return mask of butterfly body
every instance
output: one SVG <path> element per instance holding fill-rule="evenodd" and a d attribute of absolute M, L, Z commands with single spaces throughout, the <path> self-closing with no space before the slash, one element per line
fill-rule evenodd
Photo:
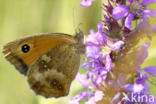
<path fill-rule="evenodd" d="M 29 84 L 31 89 L 38 95 L 41 95 L 47 97 L 58 97 L 67 95 L 69 91 L 71 83 L 75 77 L 78 71 L 80 62 L 80 54 L 85 52 L 85 47 L 83 43 L 83 33 L 81 32 L 74 36 L 76 37 L 65 34 L 45 34 L 33 36 L 28 37 L 11 42 L 5 45 L 3 49 L 4 56 L 5 56 L 7 60 L 11 62 L 16 67 L 18 71 L 27 76 L 27 80 Z"/>

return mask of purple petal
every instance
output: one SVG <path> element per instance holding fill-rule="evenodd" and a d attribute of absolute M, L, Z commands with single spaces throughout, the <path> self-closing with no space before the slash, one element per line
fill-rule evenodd
<path fill-rule="evenodd" d="M 94 30 L 90 30 L 90 34 L 89 35 L 85 37 L 85 41 L 87 44 L 91 44 L 92 42 L 92 45 L 97 45 L 95 46 L 100 45 L 102 45 L 100 44 L 106 45 L 107 39 L 107 38 L 104 32 L 102 32 L 103 26 L 103 24 L 101 23 L 99 23 L 97 24 L 98 30 L 97 34 L 96 32 L 95 34 Z"/>
<path fill-rule="evenodd" d="M 96 104 L 94 96 L 90 97 L 89 100 L 84 104 Z"/>
<path fill-rule="evenodd" d="M 124 43 L 124 41 L 118 41 L 109 47 L 112 49 L 110 50 L 114 51 L 115 50 L 120 49 L 120 48 Z"/>
<path fill-rule="evenodd" d="M 94 45 L 98 45 L 102 43 L 103 43 L 103 37 L 101 33 L 97 32 L 98 33 L 94 33 L 91 31 L 90 30 L 91 34 L 86 37 L 85 40 L 87 44 L 90 43 L 92 43 Z"/>
<path fill-rule="evenodd" d="M 97 25 L 98 29 L 98 33 L 101 34 L 102 38 L 102 42 L 105 46 L 107 43 L 107 38 L 103 31 L 103 24 L 102 23 L 98 23 Z"/>
<path fill-rule="evenodd" d="M 104 95 L 102 91 L 98 90 L 96 90 L 94 97 L 96 102 L 102 100 L 102 99 Z"/>
<path fill-rule="evenodd" d="M 121 19 L 128 15 L 128 10 L 129 12 L 130 7 L 125 5 L 121 5 L 116 7 L 113 9 L 113 11 L 112 16 L 116 19 Z"/>
<path fill-rule="evenodd" d="M 94 0 L 83 0 L 80 4 L 81 6 L 86 7 L 90 6 Z"/>
<path fill-rule="evenodd" d="M 149 87 L 148 84 L 144 83 L 146 84 L 129 84 L 127 88 L 126 87 L 126 91 L 136 93 L 147 93 L 149 91 Z"/>
<path fill-rule="evenodd" d="M 112 66 L 111 63 L 112 65 L 112 61 L 109 54 L 107 54 L 106 57 L 106 63 L 105 67 L 106 65 L 106 70 L 109 72 L 111 70 Z"/>
<path fill-rule="evenodd" d="M 82 92 L 74 97 L 75 98 L 70 99 L 69 103 L 72 104 L 80 104 L 80 101 L 86 98 L 89 94 L 89 92 L 85 91 Z"/>
<path fill-rule="evenodd" d="M 118 104 L 116 103 L 120 100 L 121 96 L 121 93 L 117 93 L 113 98 L 111 102 L 111 104 Z"/>
<path fill-rule="evenodd" d="M 87 62 L 83 63 L 83 64 L 80 68 L 80 69 L 85 67 L 88 68 L 92 67 L 92 63 L 90 62 Z"/>
<path fill-rule="evenodd" d="M 145 87 L 141 84 L 129 84 L 129 85 L 126 90 L 126 91 L 136 93 L 140 93 L 144 88 Z"/>
<path fill-rule="evenodd" d="M 102 33 L 103 25 L 102 23 L 98 23 L 97 25 L 98 29 L 98 32 L 101 33 Z"/>
<path fill-rule="evenodd" d="M 145 6 L 150 5 L 148 4 L 156 3 L 156 0 L 143 0 L 142 5 Z"/>
<path fill-rule="evenodd" d="M 94 72 L 89 70 L 88 72 L 87 70 L 87 78 L 89 78 L 91 80 L 92 84 L 96 84 L 94 82 L 94 77 L 95 73 Z M 90 88 L 91 90 L 91 87 Z"/>
<path fill-rule="evenodd" d="M 141 84 L 134 84 L 133 88 L 133 92 L 136 93 L 141 92 L 144 88 L 145 87 Z"/>
<path fill-rule="evenodd" d="M 144 68 L 144 71 L 152 75 L 156 75 L 156 66 L 151 66 Z"/>
<path fill-rule="evenodd" d="M 136 80 L 136 84 L 143 84 L 144 85 L 146 81 L 147 79 L 148 81 L 148 77 L 145 75 L 140 74 L 140 77 Z"/>
<path fill-rule="evenodd" d="M 144 15 L 147 15 L 152 17 L 156 17 L 156 10 L 154 9 L 147 9 L 143 10 Z"/>
<path fill-rule="evenodd" d="M 98 84 L 103 82 L 106 78 L 107 77 L 107 73 L 108 72 L 104 71 L 100 73 L 101 74 L 97 76 L 95 80 L 95 84 L 98 85 Z"/>
<path fill-rule="evenodd" d="M 140 66 L 144 61 L 147 57 L 148 55 L 148 47 L 151 45 L 148 43 L 143 43 L 141 49 L 137 51 L 135 57 L 136 55 L 135 60 L 137 65 Z"/>
<path fill-rule="evenodd" d="M 91 42 L 89 43 L 99 44 L 99 40 L 98 42 L 97 37 L 100 37 L 98 36 L 97 35 L 94 31 L 94 29 L 93 31 L 91 28 L 90 33 L 89 35 L 85 37 L 85 42 L 87 43 Z"/>
<path fill-rule="evenodd" d="M 77 82 L 78 80 L 80 84 L 81 83 L 84 87 L 90 88 L 89 82 L 88 81 L 82 74 L 78 73 L 77 72 L 76 78 Z"/>
<path fill-rule="evenodd" d="M 149 92 L 150 89 L 148 84 L 145 83 L 144 86 L 144 88 L 142 92 L 145 93 Z"/>
<path fill-rule="evenodd" d="M 101 75 L 97 76 L 95 80 L 95 84 L 98 85 L 99 83 L 103 83 L 101 82 L 103 81 L 101 76 L 99 76 Z"/>
<path fill-rule="evenodd" d="M 89 58 L 97 59 L 100 55 L 99 48 L 95 46 L 87 46 L 86 49 L 86 56 Z"/>
<path fill-rule="evenodd" d="M 126 28 L 131 29 L 131 25 L 135 15 L 135 13 L 130 13 L 126 18 L 125 23 L 125 27 L 128 27 Z"/>
<path fill-rule="evenodd" d="M 132 3 L 134 1 L 132 0 L 128 0 L 128 2 Z"/>

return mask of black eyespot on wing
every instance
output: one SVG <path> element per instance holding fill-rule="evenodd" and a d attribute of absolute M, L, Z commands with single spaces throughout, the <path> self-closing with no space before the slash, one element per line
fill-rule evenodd
<path fill-rule="evenodd" d="M 22 52 L 25 53 L 29 52 L 30 48 L 31 47 L 27 44 L 24 44 L 21 48 Z"/>

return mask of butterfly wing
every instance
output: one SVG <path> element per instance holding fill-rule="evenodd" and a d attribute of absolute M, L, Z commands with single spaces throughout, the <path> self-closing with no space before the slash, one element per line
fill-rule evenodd
<path fill-rule="evenodd" d="M 53 48 L 49 51 L 38 58 L 31 66 L 28 72 L 28 82 L 30 86 L 36 94 L 45 96 L 46 97 L 58 97 L 67 95 L 69 91 L 70 86 L 72 81 L 75 77 L 77 73 L 79 68 L 80 60 L 79 45 L 74 43 L 66 43 L 68 44 L 59 45 Z"/>
<path fill-rule="evenodd" d="M 3 51 L 5 58 L 15 66 L 18 71 L 25 75 L 28 70 L 29 67 L 37 58 L 51 49 L 59 45 L 67 43 L 75 43 L 76 41 L 76 39 L 72 36 L 64 34 L 58 33 L 52 33 L 48 34 L 43 34 L 31 36 L 16 40 L 12 42 L 10 42 L 3 47 Z M 25 52 L 22 51 L 22 47 L 25 45 L 28 45 L 30 49 L 29 50 L 29 51 L 25 53 Z"/>

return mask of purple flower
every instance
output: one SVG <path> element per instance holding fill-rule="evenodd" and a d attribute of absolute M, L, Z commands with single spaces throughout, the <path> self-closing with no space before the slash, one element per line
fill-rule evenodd
<path fill-rule="evenodd" d="M 76 80 L 80 82 L 83 86 L 89 89 L 91 89 L 91 87 L 88 81 L 84 76 L 85 75 L 83 75 L 79 73 L 77 73 Z"/>
<path fill-rule="evenodd" d="M 95 103 L 99 101 L 102 100 L 103 96 L 104 95 L 102 91 L 98 90 L 97 90 L 94 95 L 95 96 L 91 96 L 90 99 L 84 104 L 97 104 Z"/>
<path fill-rule="evenodd" d="M 139 74 L 139 75 L 137 79 L 136 78 L 136 83 L 134 84 L 130 84 L 126 87 L 126 91 L 130 93 L 131 94 L 136 94 L 140 96 L 140 95 L 144 95 L 148 96 L 149 88 L 149 84 L 148 86 L 147 81 L 149 81 L 149 79 L 148 74 L 152 75 L 156 75 L 156 71 L 154 70 L 156 70 L 156 66 L 151 66 L 144 68 L 144 71 L 148 73 L 141 74 L 144 72 L 142 70 L 142 73 L 140 69 Z"/>
<path fill-rule="evenodd" d="M 135 84 L 131 84 L 127 87 L 126 91 L 136 93 L 141 93 L 145 94 L 149 91 L 149 87 L 147 83 L 145 82 L 147 82 L 149 78 L 146 74 L 147 73 L 143 74 L 142 75 L 143 72 L 139 69 L 138 75 L 139 74 L 138 78 L 136 79 L 136 83 Z M 156 74 L 156 73 L 151 73 L 155 71 L 153 70 L 154 68 L 155 70 L 156 66 L 151 66 L 149 67 L 144 68 L 145 72 L 147 72 L 152 75 Z"/>
<path fill-rule="evenodd" d="M 127 92 L 136 93 L 140 93 L 144 90 L 144 86 L 141 84 L 130 84 L 126 90 Z"/>
<path fill-rule="evenodd" d="M 156 0 L 144 0 L 141 2 L 138 0 L 129 0 L 130 4 L 129 6 L 125 5 L 120 5 L 116 7 L 113 9 L 113 13 L 112 16 L 116 19 L 121 19 L 126 17 L 125 23 L 125 27 L 128 27 L 126 28 L 131 29 L 131 25 L 133 20 L 137 18 L 141 19 L 141 22 L 145 21 L 149 21 L 148 18 L 149 16 L 154 17 L 156 17 L 156 10 L 154 9 L 146 9 L 146 6 L 153 3 L 156 3 Z"/>
<path fill-rule="evenodd" d="M 95 89 L 97 88 L 93 85 L 89 84 L 88 80 L 81 74 L 79 72 L 76 77 L 76 80 L 80 82 L 84 87 L 88 88 L 88 91 L 84 91 L 77 95 L 73 98 L 70 100 L 70 104 L 78 104 L 83 100 L 88 97 L 89 97 L 88 101 L 84 104 L 94 104 L 102 99 L 104 94 L 103 93 L 102 91 Z"/>
<path fill-rule="evenodd" d="M 81 92 L 76 96 L 69 101 L 70 104 L 80 104 L 81 101 L 86 98 L 89 94 L 87 91 L 82 91 L 84 92 Z"/>
<path fill-rule="evenodd" d="M 90 97 L 90 99 L 84 104 L 96 104 L 94 97 Z"/>
<path fill-rule="evenodd" d="M 130 7 L 125 5 L 121 5 L 116 7 L 113 9 L 113 11 L 112 16 L 116 19 L 121 19 L 128 15 L 128 11 L 130 10 Z"/>
<path fill-rule="evenodd" d="M 89 44 L 97 46 L 105 45 L 107 41 L 107 38 L 105 34 L 102 30 L 103 28 L 103 24 L 101 23 L 99 23 L 97 24 L 98 30 L 97 34 L 96 32 L 95 34 L 94 30 L 90 30 L 90 34 L 85 38 L 85 43 L 86 41 L 87 45 L 91 45 Z"/>
<path fill-rule="evenodd" d="M 96 0 L 83 0 L 80 4 L 81 6 L 86 7 L 91 6 L 92 2 Z"/>
<path fill-rule="evenodd" d="M 87 62 L 83 64 L 85 65 L 82 65 L 87 68 L 91 68 L 94 70 L 89 70 L 88 75 L 89 76 L 90 76 L 89 74 L 96 75 L 95 81 L 92 77 L 91 79 L 93 83 L 97 85 L 98 84 L 105 80 L 106 76 L 107 76 L 107 72 L 109 72 L 112 68 L 112 61 L 110 55 L 111 52 L 116 50 L 120 49 L 120 47 L 125 43 L 122 41 L 118 41 L 113 43 L 112 41 L 108 40 L 108 39 L 104 32 L 102 31 L 103 25 L 104 24 L 100 23 L 96 26 L 98 27 L 98 32 L 96 33 L 92 30 L 90 31 L 90 35 L 88 35 L 85 39 L 85 41 L 87 45 L 86 50 L 86 54 L 87 58 L 91 59 Z"/>
<path fill-rule="evenodd" d="M 155 75 L 156 75 L 156 66 L 151 66 L 144 68 L 144 71 L 148 73 L 148 74 Z"/>

